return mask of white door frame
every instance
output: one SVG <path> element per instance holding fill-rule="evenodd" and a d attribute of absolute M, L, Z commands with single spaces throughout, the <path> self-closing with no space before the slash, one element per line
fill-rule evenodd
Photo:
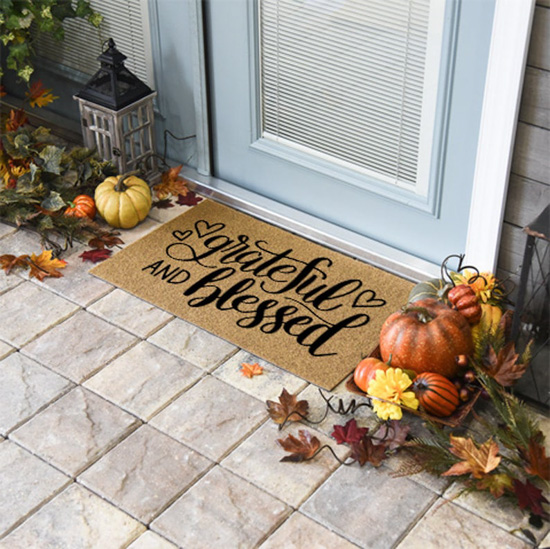
<path fill-rule="evenodd" d="M 480 270 L 495 271 L 497 260 L 512 156 L 535 0 L 496 0 L 495 10 L 483 104 L 465 252 L 467 262 L 477 266 Z M 326 222 L 250 192 L 230 183 L 210 176 L 209 122 L 207 96 L 205 39 L 203 25 L 202 0 L 194 0 L 191 4 L 193 19 L 192 33 L 195 74 L 194 79 L 197 141 L 204 145 L 199 148 L 198 171 L 188 168 L 186 174 L 203 193 L 251 214 L 299 233 L 313 240 L 415 280 L 439 275 L 438 266 Z"/>

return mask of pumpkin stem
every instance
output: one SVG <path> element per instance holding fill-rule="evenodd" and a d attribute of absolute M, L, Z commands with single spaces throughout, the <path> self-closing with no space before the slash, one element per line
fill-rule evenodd
<path fill-rule="evenodd" d="M 116 184 L 114 188 L 115 192 L 124 192 L 126 191 L 128 187 L 124 184 L 125 180 L 132 176 L 138 175 L 141 172 L 138 170 L 133 170 L 135 171 L 128 172 L 119 176 Z"/>
<path fill-rule="evenodd" d="M 417 319 L 421 322 L 426 324 L 433 320 L 434 320 L 435 316 L 430 313 L 427 308 L 423 307 L 413 306 L 408 306 L 403 309 L 403 314 L 412 313 L 416 313 Z"/>

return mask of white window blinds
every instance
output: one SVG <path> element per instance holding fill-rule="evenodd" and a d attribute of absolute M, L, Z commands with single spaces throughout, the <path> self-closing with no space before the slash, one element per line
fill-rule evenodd
<path fill-rule="evenodd" d="M 378 180 L 408 188 L 419 194 L 426 194 L 435 115 L 443 18 L 444 2 L 425 0 L 259 0 L 260 62 L 263 136 L 374 177 Z"/>
<path fill-rule="evenodd" d="M 67 19 L 64 24 L 66 38 L 60 43 L 48 36 L 40 33 L 35 44 L 35 48 L 38 55 L 50 61 L 79 71 L 87 75 L 93 75 L 100 67 L 97 57 L 102 53 L 102 43 L 109 38 L 113 38 L 118 49 L 128 57 L 124 65 L 141 80 L 152 86 L 151 48 L 150 44 L 149 23 L 146 0 L 90 0 L 90 4 L 94 10 L 102 14 L 104 18 L 99 30 L 84 21 L 77 19 Z"/>

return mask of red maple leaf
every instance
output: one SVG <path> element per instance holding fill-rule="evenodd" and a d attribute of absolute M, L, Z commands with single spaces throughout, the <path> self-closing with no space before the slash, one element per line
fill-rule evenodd
<path fill-rule="evenodd" d="M 336 440 L 337 444 L 347 443 L 352 444 L 360 441 L 368 431 L 368 428 L 358 428 L 355 418 L 351 418 L 344 426 L 340 425 L 333 425 L 334 430 L 331 436 Z"/>
<path fill-rule="evenodd" d="M 112 253 L 112 250 L 106 249 L 95 249 L 86 251 L 79 255 L 83 261 L 89 261 L 95 263 L 102 261 L 110 257 Z"/>
<path fill-rule="evenodd" d="M 192 206 L 196 205 L 204 199 L 196 195 L 196 193 L 192 191 L 188 191 L 187 195 L 178 194 L 177 203 L 180 205 Z"/>
<path fill-rule="evenodd" d="M 545 511 L 542 506 L 543 503 L 549 503 L 547 499 L 543 496 L 542 490 L 533 485 L 529 480 L 526 480 L 525 484 L 517 479 L 513 479 L 514 491 L 517 497 L 520 509 L 529 509 L 533 514 L 546 519 L 549 515 Z"/>

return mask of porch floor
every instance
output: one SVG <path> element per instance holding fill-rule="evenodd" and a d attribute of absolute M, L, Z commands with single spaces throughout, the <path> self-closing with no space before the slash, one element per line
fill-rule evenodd
<path fill-rule="evenodd" d="M 88 274 L 91 265 L 78 257 L 85 247 L 77 246 L 64 256 L 68 263 L 62 278 L 39 282 L 23 273 L 0 274 L 0 547 L 8 549 L 54 548 L 143 549 L 193 548 L 382 548 L 517 548 L 533 546 L 519 529 L 530 528 L 544 547 L 550 545 L 549 526 L 535 531 L 519 511 L 476 495 L 461 495 L 453 482 L 424 475 L 391 477 L 401 460 L 396 455 L 379 468 L 340 465 L 327 451 L 308 464 L 280 463 L 284 453 L 275 440 L 305 427 L 345 457 L 346 453 L 330 439 L 333 424 L 344 424 L 349 418 L 333 415 L 314 428 L 295 424 L 280 432 L 266 413 L 265 399 L 276 400 L 283 387 L 309 400 L 311 417 L 320 416 L 324 405 L 316 387 Z M 39 237 L 0 223 L 0 255 L 40 252 Z M 126 245 L 184 210 L 183 206 L 165 210 L 153 210 L 146 222 L 122 235 Z M 248 379 L 240 374 L 239 365 L 258 361 L 265 368 L 264 375 Z M 362 407 L 359 425 L 373 423 L 371 412 Z M 541 425 L 550 440 L 550 420 L 541 417 Z M 351 399 L 343 386 L 334 392 Z"/>

